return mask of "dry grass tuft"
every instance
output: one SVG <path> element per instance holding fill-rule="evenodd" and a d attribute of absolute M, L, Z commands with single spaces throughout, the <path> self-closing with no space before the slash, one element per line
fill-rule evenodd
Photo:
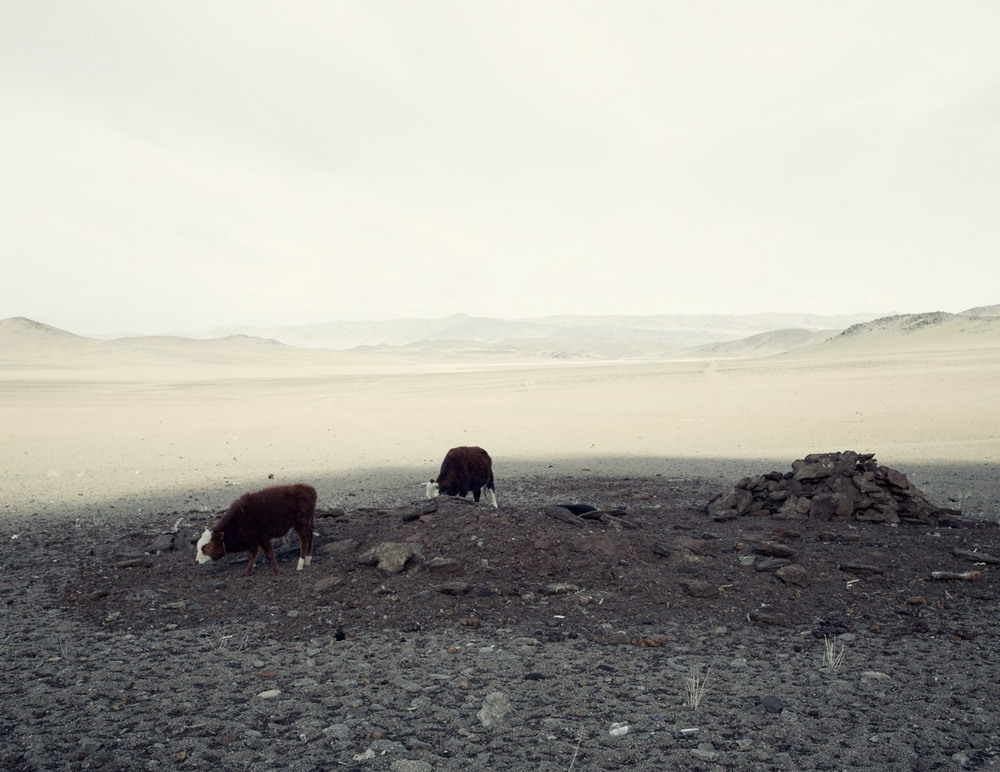
<path fill-rule="evenodd" d="M 684 684 L 684 689 L 685 705 L 694 711 L 698 709 L 707 690 L 710 675 L 710 671 L 707 671 L 703 674 L 700 667 L 696 665 L 692 665 L 686 678 Z"/>
<path fill-rule="evenodd" d="M 572 772 L 574 768 L 575 764 L 579 751 L 583 736 L 583 732 L 582 727 L 578 734 L 577 741 L 571 761 L 569 766 L 567 772 Z"/>
<path fill-rule="evenodd" d="M 824 636 L 823 641 L 824 645 L 823 666 L 835 671 L 841 667 L 846 653 L 846 646 L 827 636 Z"/>

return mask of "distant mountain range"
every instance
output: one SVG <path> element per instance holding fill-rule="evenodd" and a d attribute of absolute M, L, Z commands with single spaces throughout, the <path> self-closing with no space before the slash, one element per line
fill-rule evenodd
<path fill-rule="evenodd" d="M 680 355 L 701 346 L 739 340 L 753 336 L 791 330 L 828 336 L 852 325 L 878 318 L 880 314 L 828 315 L 763 313 L 750 315 L 558 316 L 523 319 L 496 319 L 457 314 L 438 319 L 407 319 L 368 322 L 342 321 L 291 327 L 236 327 L 211 330 L 205 338 L 240 334 L 273 339 L 294 346 L 343 350 L 362 347 L 445 353 L 471 349 L 500 351 L 513 350 L 538 356 L 616 358 L 636 356 L 655 359 Z M 790 346 L 799 343 L 793 336 L 785 334 Z"/>
<path fill-rule="evenodd" d="M 756 358 L 796 351 L 820 351 L 862 344 L 890 349 L 955 345 L 954 340 L 972 346 L 1000 344 L 1000 305 L 977 307 L 958 314 L 940 312 L 887 316 L 866 314 L 835 316 L 782 314 L 677 316 L 558 316 L 519 320 L 483 318 L 460 314 L 438 319 L 411 319 L 377 322 L 337 322 L 295 327 L 219 329 L 202 336 L 139 336 L 104 340 L 85 337 L 21 317 L 0 320 L 0 363 L 72 354 L 158 357 L 206 361 L 249 356 L 281 356 L 281 350 L 318 349 L 418 356 L 525 356 L 535 358 L 597 360 L 630 359 L 642 360 Z"/>

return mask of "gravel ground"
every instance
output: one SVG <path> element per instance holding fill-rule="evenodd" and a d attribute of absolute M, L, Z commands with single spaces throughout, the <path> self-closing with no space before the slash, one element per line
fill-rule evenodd
<path fill-rule="evenodd" d="M 279 551 L 283 574 L 272 577 L 263 560 L 248 578 L 238 555 L 208 566 L 195 566 L 193 541 L 208 521 L 248 487 L 232 486 L 55 510 L 5 512 L 0 644 L 5 670 L 0 686 L 0 768 L 15 770 L 140 769 L 325 770 L 664 770 L 955 770 L 1000 767 L 1000 686 L 996 684 L 997 576 L 992 557 L 1000 554 L 996 482 L 982 469 L 928 466 L 904 471 L 943 506 L 942 492 L 970 490 L 976 506 L 957 527 L 756 519 L 715 522 L 703 510 L 708 500 L 751 469 L 618 462 L 593 469 L 524 464 L 496 478 L 500 511 L 454 500 L 412 501 L 410 470 L 385 470 L 311 481 L 322 493 L 314 565 L 297 574 L 295 537 Z M 806 576 L 799 584 L 781 580 L 757 548 L 764 541 L 786 544 Z M 363 559 L 373 547 L 388 542 L 417 545 L 405 568 L 391 574 Z M 545 507 L 566 501 L 590 503 L 610 516 L 578 523 L 555 519 Z M 932 571 L 980 572 L 975 581 L 933 579 Z"/>

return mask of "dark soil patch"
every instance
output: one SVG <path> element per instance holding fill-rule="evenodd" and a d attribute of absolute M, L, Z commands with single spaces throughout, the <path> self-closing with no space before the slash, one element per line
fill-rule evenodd
<path fill-rule="evenodd" d="M 499 511 L 461 499 L 440 499 L 387 510 L 347 510 L 320 517 L 313 564 L 301 572 L 294 571 L 299 549 L 293 533 L 279 553 L 283 574 L 274 578 L 261 556 L 252 576 L 243 577 L 246 555 L 235 555 L 207 567 L 194 565 L 194 543 L 202 527 L 182 528 L 166 552 L 149 553 L 167 521 L 149 521 L 142 528 L 63 531 L 64 546 L 77 550 L 88 536 L 94 540 L 62 595 L 62 604 L 87 623 L 106 629 L 138 631 L 166 626 L 198 626 L 226 619 L 273 623 L 276 638 L 299 639 L 341 628 L 350 636 L 376 631 L 410 632 L 459 626 L 607 643 L 638 643 L 657 634 L 663 624 L 745 626 L 749 619 L 822 633 L 868 630 L 892 637 L 917 633 L 962 634 L 964 608 L 996 599 L 993 581 L 934 580 L 935 572 L 983 571 L 974 554 L 1000 555 L 1000 531 L 992 524 L 953 521 L 952 527 L 874 524 L 843 520 L 748 518 L 719 522 L 705 515 L 705 504 L 717 488 L 698 481 L 591 479 L 585 501 L 609 516 L 601 519 L 574 516 L 556 505 L 580 494 L 579 482 L 521 481 L 537 501 L 506 503 Z M 411 545 L 414 555 L 400 572 L 391 574 L 359 559 L 383 542 Z"/>
<path fill-rule="evenodd" d="M 253 576 L 243 577 L 245 559 L 235 555 L 208 566 L 194 565 L 194 543 L 209 517 L 152 512 L 139 522 L 93 525 L 48 521 L 14 539 L 3 574 L 6 675 L 0 719 L 8 742 L 0 769 L 166 768 L 355 769 L 952 769 L 989 767 L 1000 755 L 993 651 L 997 635 L 999 529 L 993 524 L 951 521 L 949 526 L 759 517 L 714 520 L 704 509 L 721 483 L 657 478 L 530 478 L 499 488 L 500 510 L 446 498 L 389 509 L 344 508 L 320 516 L 313 565 L 296 573 L 296 537 L 279 552 L 282 575 L 274 577 L 261 557 Z M 384 543 L 406 544 L 414 554 L 400 571 L 388 573 L 365 556 Z M 692 666 L 711 679 L 701 709 L 686 708 L 683 688 Z M 824 640 L 847 653 L 839 669 L 823 666 Z M 597 509 L 579 518 L 552 506 L 586 502 Z M 480 714 L 499 693 L 499 719 Z M 629 728 L 613 735 L 613 722 Z"/>

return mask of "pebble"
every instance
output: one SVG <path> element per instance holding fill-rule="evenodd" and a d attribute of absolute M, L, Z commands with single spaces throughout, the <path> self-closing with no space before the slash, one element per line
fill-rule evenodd
<path fill-rule="evenodd" d="M 766 695 L 760 699 L 760 704 L 767 712 L 776 714 L 781 712 L 784 706 L 783 700 L 779 697 L 774 695 Z"/>
<path fill-rule="evenodd" d="M 611 724 L 609 731 L 610 736 L 615 737 L 621 737 L 627 734 L 630 730 L 630 726 L 626 723 L 615 722 Z"/>

